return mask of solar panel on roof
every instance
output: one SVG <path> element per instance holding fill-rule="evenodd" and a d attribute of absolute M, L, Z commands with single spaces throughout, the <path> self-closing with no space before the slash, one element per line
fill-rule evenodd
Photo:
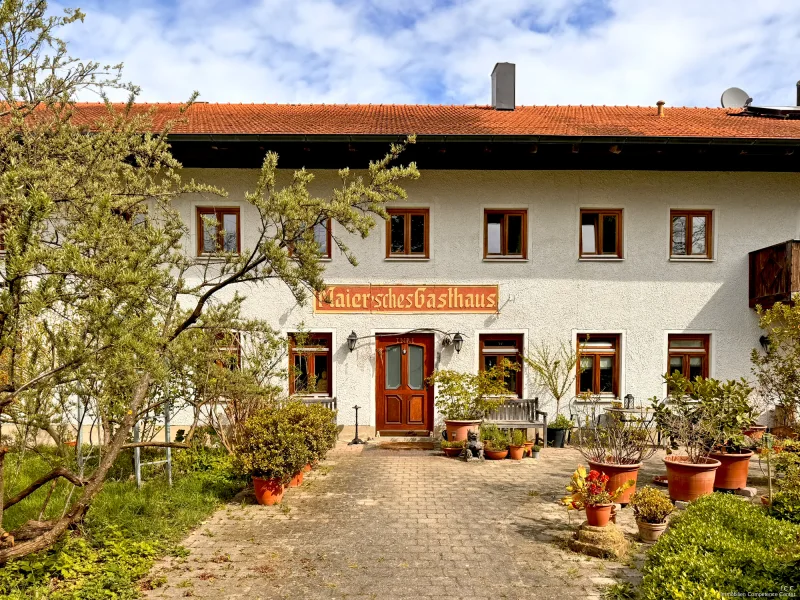
<path fill-rule="evenodd" d="M 745 112 L 749 114 L 753 114 L 761 116 L 765 116 L 789 119 L 800 119 L 800 106 L 756 106 L 750 105 L 745 108 Z"/>

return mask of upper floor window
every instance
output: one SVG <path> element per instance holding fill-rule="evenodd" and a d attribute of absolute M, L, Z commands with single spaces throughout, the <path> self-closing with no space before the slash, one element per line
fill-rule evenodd
<path fill-rule="evenodd" d="M 492 368 L 506 360 L 513 364 L 517 364 L 519 369 L 515 371 L 508 371 L 504 381 L 510 394 L 522 395 L 522 358 L 523 336 L 519 334 L 479 334 L 480 358 L 480 370 L 487 370 Z"/>
<path fill-rule="evenodd" d="M 324 258 L 331 258 L 332 241 L 331 224 L 331 220 L 327 219 L 319 223 L 314 226 L 314 238 L 319 247 L 320 255 Z"/>
<path fill-rule="evenodd" d="M 709 374 L 710 334 L 668 334 L 668 373 L 672 374 L 677 371 L 691 381 L 699 376 L 707 378 Z"/>
<path fill-rule="evenodd" d="M 231 252 L 236 253 L 240 252 L 240 209 L 236 207 L 197 207 L 198 255 L 225 252 Z"/>
<path fill-rule="evenodd" d="M 387 221 L 387 243 L 386 254 L 387 258 L 429 258 L 429 209 L 388 209 L 389 217 Z"/>
<path fill-rule="evenodd" d="M 233 370 L 238 370 L 241 366 L 241 344 L 239 332 L 220 332 L 215 335 L 216 345 L 217 357 L 214 361 L 218 366 Z"/>
<path fill-rule="evenodd" d="M 290 365 L 289 388 L 289 394 L 319 394 L 332 395 L 332 379 L 331 375 L 332 355 L 332 333 L 297 333 L 290 335 L 289 367 Z"/>
<path fill-rule="evenodd" d="M 592 209 L 580 209 L 580 258 L 623 258 L 622 246 L 623 218 L 623 211 L 619 209 L 602 210 Z"/>
<path fill-rule="evenodd" d="M 681 258 L 712 258 L 711 242 L 712 220 L 712 211 L 670 210 L 670 256 Z"/>
<path fill-rule="evenodd" d="M 484 258 L 526 258 L 527 242 L 527 210 L 503 210 L 487 209 L 484 213 Z"/>
<path fill-rule="evenodd" d="M 577 379 L 577 390 L 578 394 L 586 392 L 594 394 L 607 394 L 619 397 L 619 348 L 620 336 L 616 334 L 578 334 L 579 372 Z"/>

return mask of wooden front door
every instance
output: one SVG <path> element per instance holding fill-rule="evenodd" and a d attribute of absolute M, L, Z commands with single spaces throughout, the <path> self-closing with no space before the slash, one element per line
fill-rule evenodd
<path fill-rule="evenodd" d="M 419 435 L 431 431 L 433 422 L 433 386 L 429 386 L 426 381 L 433 371 L 434 359 L 434 338 L 432 334 L 417 334 L 410 336 L 377 336 L 376 403 L 376 427 L 378 431 L 387 431 L 400 435 Z"/>

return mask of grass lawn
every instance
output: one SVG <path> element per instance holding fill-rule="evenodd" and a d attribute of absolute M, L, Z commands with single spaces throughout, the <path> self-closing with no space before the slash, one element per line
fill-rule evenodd
<path fill-rule="evenodd" d="M 152 478 L 138 491 L 134 482 L 128 479 L 130 457 L 121 457 L 119 468 L 115 469 L 116 480 L 108 481 L 90 509 L 83 524 L 50 550 L 9 563 L 0 570 L 0 597 L 10 599 L 75 599 L 116 598 L 123 599 L 139 597 L 140 585 L 157 586 L 159 581 L 141 581 L 156 559 L 166 554 L 182 554 L 179 543 L 186 533 L 242 488 L 243 482 L 231 475 L 225 457 L 206 451 L 176 451 L 174 486 L 170 488 L 162 474 Z M 23 461 L 9 453 L 5 464 L 15 476 L 10 492 L 14 493 L 52 468 L 54 457 L 45 453 L 41 455 L 28 454 Z M 10 508 L 4 516 L 3 525 L 9 531 L 30 519 L 37 519 L 48 490 L 46 485 L 24 501 Z M 61 515 L 70 485 L 61 481 L 54 489 L 44 519 Z"/>

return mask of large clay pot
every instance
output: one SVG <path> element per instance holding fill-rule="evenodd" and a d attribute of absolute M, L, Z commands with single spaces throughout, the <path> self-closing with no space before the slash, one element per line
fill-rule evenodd
<path fill-rule="evenodd" d="M 660 536 L 665 530 L 667 526 L 667 522 L 658 524 L 643 522 L 645 521 L 637 521 L 640 539 L 646 543 L 655 543 Z"/>
<path fill-rule="evenodd" d="M 766 426 L 752 425 L 742 430 L 742 434 L 747 436 L 754 440 L 761 440 L 767 428 Z"/>
<path fill-rule="evenodd" d="M 518 446 L 510 445 L 509 450 L 510 458 L 513 460 L 521 460 L 525 453 L 525 446 L 523 445 Z"/>
<path fill-rule="evenodd" d="M 598 504 L 596 505 L 586 505 L 585 510 L 588 524 L 591 526 L 600 527 L 606 527 L 610 519 L 613 506 L 613 504 Z"/>
<path fill-rule="evenodd" d="M 485 458 L 492 460 L 500 460 L 505 459 L 508 455 L 509 451 L 508 449 L 502 450 L 498 450 L 484 449 Z"/>
<path fill-rule="evenodd" d="M 312 465 L 309 463 L 305 465 L 302 470 L 305 473 L 307 473 L 311 471 L 312 469 Z"/>
<path fill-rule="evenodd" d="M 641 463 L 626 465 L 610 463 L 597 463 L 592 461 L 588 461 L 590 469 L 602 472 L 609 476 L 609 480 L 606 485 L 606 490 L 612 492 L 624 485 L 627 481 L 632 480 L 637 481 L 638 477 L 638 472 L 641 466 Z M 635 493 L 636 487 L 635 482 L 632 487 L 624 491 L 621 495 L 614 499 L 614 501 L 623 505 L 627 505 L 630 501 L 631 496 Z"/>
<path fill-rule="evenodd" d="M 468 431 L 472 431 L 479 432 L 480 420 L 446 420 L 444 421 L 446 429 L 447 441 L 458 441 L 467 440 L 467 435 Z"/>
<path fill-rule="evenodd" d="M 564 447 L 568 430 L 560 429 L 554 429 L 548 428 L 546 433 L 547 437 L 547 446 L 555 448 L 562 448 Z"/>
<path fill-rule="evenodd" d="M 257 502 L 261 505 L 271 506 L 281 502 L 285 488 L 279 479 L 265 479 L 254 477 L 252 479 L 254 486 Z"/>
<path fill-rule="evenodd" d="M 688 457 L 670 455 L 663 458 L 667 471 L 669 496 L 674 501 L 692 502 L 701 496 L 713 493 L 716 469 L 720 466 L 720 461 L 710 458 L 701 459 L 701 464 L 689 463 Z"/>
<path fill-rule="evenodd" d="M 750 460 L 753 454 L 753 450 L 745 450 L 737 454 L 731 453 L 715 452 L 710 454 L 710 457 L 717 460 L 721 463 L 715 475 L 714 487 L 727 490 L 735 490 L 747 487 L 747 482 Z"/>
<path fill-rule="evenodd" d="M 531 456 L 532 454 L 532 449 L 535 444 L 533 441 L 527 441 L 524 443 L 525 451 L 525 455 L 527 456 Z"/>
<path fill-rule="evenodd" d="M 302 469 L 296 473 L 292 478 L 288 486 L 290 488 L 300 487 L 302 484 L 304 478 L 304 474 Z"/>

